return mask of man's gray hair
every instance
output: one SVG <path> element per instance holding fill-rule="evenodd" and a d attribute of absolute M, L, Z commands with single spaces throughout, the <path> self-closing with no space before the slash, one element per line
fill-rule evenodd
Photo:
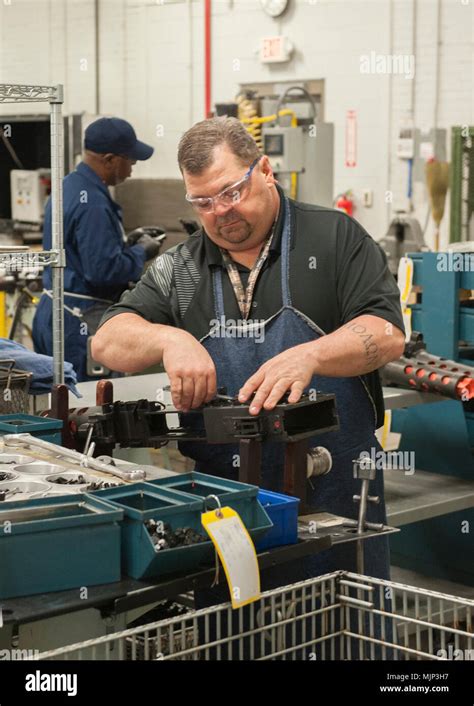
<path fill-rule="evenodd" d="M 197 123 L 186 132 L 181 139 L 178 148 L 178 164 L 181 172 L 185 171 L 194 175 L 199 175 L 212 164 L 214 147 L 225 143 L 229 148 L 241 161 L 244 167 L 249 165 L 262 154 L 255 141 L 241 122 L 236 118 L 226 116 L 207 119 Z"/>

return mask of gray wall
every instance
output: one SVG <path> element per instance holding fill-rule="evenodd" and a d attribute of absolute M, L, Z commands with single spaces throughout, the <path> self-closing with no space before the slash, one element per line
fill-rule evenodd
<path fill-rule="evenodd" d="M 356 216 L 376 238 L 383 236 L 394 207 L 406 205 L 406 163 L 397 159 L 393 151 L 402 115 L 412 108 L 418 128 L 474 123 L 473 91 L 474 2 L 466 0 L 291 0 L 291 8 L 277 21 L 264 14 L 258 0 L 213 0 L 212 39 L 213 74 L 212 101 L 223 102 L 233 98 L 240 83 L 311 78 L 325 79 L 325 120 L 335 123 L 335 192 L 353 188 L 357 199 Z M 179 178 L 175 152 L 180 135 L 195 121 L 204 117 L 203 0 L 184 1 L 154 0 L 100 0 L 99 57 L 95 51 L 94 0 L 13 0 L 0 3 L 0 82 L 65 83 L 66 111 L 117 114 L 133 122 L 141 138 L 155 144 L 156 152 L 151 160 L 136 166 L 136 176 L 142 178 Z M 415 55 L 416 69 L 414 80 L 401 75 L 360 72 L 362 55 Z M 295 46 L 294 58 L 286 65 L 262 65 L 256 53 L 261 37 L 280 33 L 287 35 Z M 358 160 L 356 168 L 347 168 L 344 161 L 346 112 L 350 109 L 357 111 Z M 415 214 L 424 222 L 427 206 L 426 188 L 421 184 L 415 187 Z M 365 187 L 374 191 L 374 207 L 365 209 L 360 202 Z M 96 103 L 96 62 L 98 57 L 99 103 Z M 442 228 L 442 244 L 447 239 L 447 213 Z M 11 112 L 11 106 L 0 106 L 0 114 Z M 38 108 L 32 105 L 18 109 L 36 112 Z"/>

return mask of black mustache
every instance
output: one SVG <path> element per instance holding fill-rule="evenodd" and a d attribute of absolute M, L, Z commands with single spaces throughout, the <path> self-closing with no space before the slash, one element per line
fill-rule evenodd
<path fill-rule="evenodd" d="M 221 221 L 217 221 L 217 225 L 220 226 L 224 226 L 228 224 L 232 223 L 239 220 L 243 220 L 239 217 L 234 217 L 232 218 L 226 218 L 226 219 Z"/>

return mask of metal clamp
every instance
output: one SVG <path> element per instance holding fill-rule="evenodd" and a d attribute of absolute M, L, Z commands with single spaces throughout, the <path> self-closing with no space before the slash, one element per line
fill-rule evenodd
<path fill-rule="evenodd" d="M 357 459 L 353 460 L 353 472 L 354 478 L 362 480 L 361 494 L 352 496 L 354 501 L 359 503 L 359 509 L 357 525 L 357 530 L 358 534 L 363 534 L 368 527 L 366 519 L 367 509 L 368 502 L 377 503 L 381 502 L 379 496 L 369 496 L 369 487 L 370 481 L 376 479 L 376 468 L 374 463 L 371 458 L 367 455 L 362 455 Z M 358 540 L 357 545 L 357 572 L 364 575 L 364 544 L 362 540 Z"/>

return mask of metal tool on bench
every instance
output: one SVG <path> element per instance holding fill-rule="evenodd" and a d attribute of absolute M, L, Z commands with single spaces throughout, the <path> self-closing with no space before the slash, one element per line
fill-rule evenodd
<path fill-rule="evenodd" d="M 145 479 L 145 472 L 139 469 L 123 470 L 109 464 L 104 463 L 98 459 L 71 449 L 58 446 L 52 443 L 25 433 L 18 434 L 7 434 L 2 437 L 3 444 L 6 446 L 20 447 L 25 446 L 34 450 L 48 453 L 54 457 L 60 456 L 65 459 L 78 463 L 81 468 L 85 466 L 93 470 L 112 475 L 127 481 L 137 481 Z"/>
<path fill-rule="evenodd" d="M 353 500 L 359 504 L 358 521 L 345 520 L 345 526 L 353 526 L 357 528 L 357 535 L 363 535 L 366 530 L 381 531 L 385 528 L 383 524 L 371 523 L 366 521 L 368 503 L 378 504 L 381 499 L 377 496 L 369 496 L 369 487 L 370 481 L 374 480 L 376 476 L 376 470 L 375 465 L 371 458 L 367 456 L 363 456 L 353 460 L 353 470 L 354 478 L 361 480 L 362 482 L 360 495 L 354 495 Z M 364 573 L 364 544 L 362 540 L 358 538 L 356 555 L 357 561 L 357 572 Z"/>

